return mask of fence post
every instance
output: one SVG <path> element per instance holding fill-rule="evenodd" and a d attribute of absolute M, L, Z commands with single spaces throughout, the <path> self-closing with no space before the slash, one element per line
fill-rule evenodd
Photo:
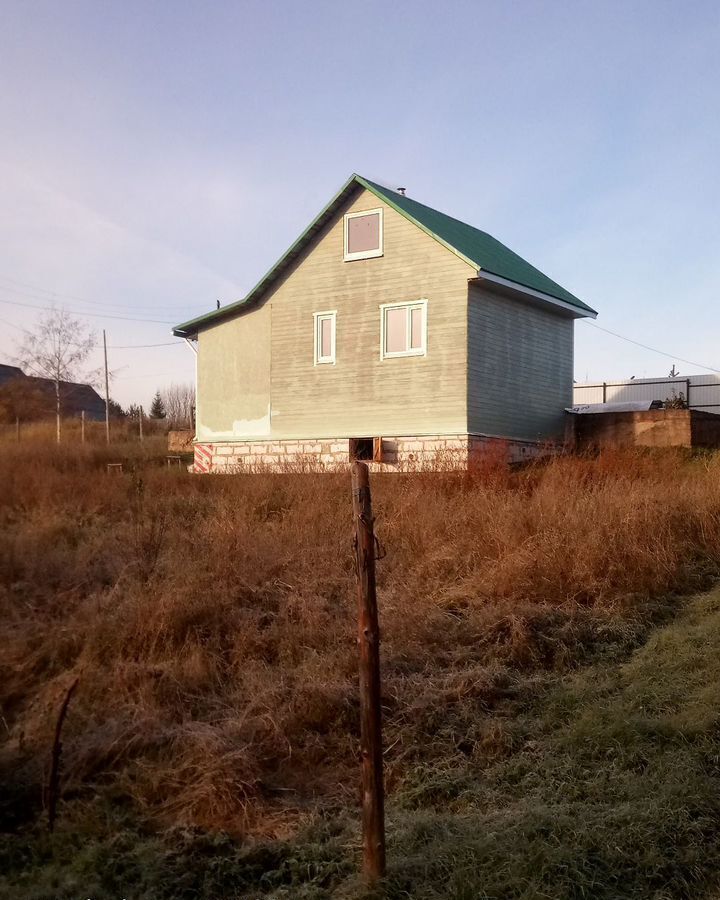
<path fill-rule="evenodd" d="M 686 403 L 689 410 L 690 407 L 690 394 L 691 382 L 689 376 L 686 380 Z"/>
<path fill-rule="evenodd" d="M 603 388 L 602 399 L 604 405 L 607 401 L 607 386 L 606 382 L 603 382 L 602 387 Z"/>
<path fill-rule="evenodd" d="M 354 519 L 358 609 L 359 686 L 360 692 L 362 793 L 363 869 L 365 880 L 372 884 L 385 875 L 384 802 L 379 644 L 380 640 L 378 620 L 375 574 L 376 544 L 374 533 L 368 466 L 356 460 L 352 465 L 352 495 Z"/>

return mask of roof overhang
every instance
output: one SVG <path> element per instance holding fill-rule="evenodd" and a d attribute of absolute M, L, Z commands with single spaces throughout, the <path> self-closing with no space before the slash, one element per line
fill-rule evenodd
<path fill-rule="evenodd" d="M 408 211 L 390 191 L 354 173 L 286 252 L 260 280 L 243 299 L 175 326 L 172 331 L 175 336 L 188 339 L 196 338 L 200 330 L 213 326 L 244 311 L 262 298 L 271 287 L 283 278 L 288 270 L 305 251 L 312 241 L 329 223 L 343 204 L 360 189 L 366 189 L 453 253 L 478 272 L 477 278 L 492 281 L 497 289 L 521 294 L 527 299 L 550 304 L 578 318 L 585 317 L 595 318 L 597 313 L 579 301 L 577 305 L 490 273 L 479 267 L 478 262 L 465 255 Z"/>
<path fill-rule="evenodd" d="M 339 207 L 361 187 L 369 186 L 361 176 L 353 174 L 286 252 L 260 280 L 243 299 L 173 327 L 173 335 L 183 338 L 193 338 L 203 328 L 212 326 L 223 320 L 239 313 L 259 299 L 271 285 L 284 275 L 288 268 L 304 251 L 314 238 L 333 218 Z"/>
<path fill-rule="evenodd" d="M 494 288 L 500 292 L 548 305 L 555 307 L 559 311 L 561 310 L 574 318 L 597 318 L 597 312 L 589 307 L 584 309 L 548 294 L 480 269 L 475 277 L 470 279 L 471 283 L 475 282 L 492 284 Z"/>

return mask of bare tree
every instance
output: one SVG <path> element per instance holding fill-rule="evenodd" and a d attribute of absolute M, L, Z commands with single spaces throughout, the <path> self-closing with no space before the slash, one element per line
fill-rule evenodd
<path fill-rule="evenodd" d="M 159 392 L 166 415 L 166 420 L 175 428 L 191 428 L 194 420 L 195 402 L 195 388 L 191 383 L 179 384 L 174 383 Z"/>
<path fill-rule="evenodd" d="M 56 437 L 58 444 L 61 438 L 61 418 L 62 414 L 61 383 L 66 382 L 92 379 L 93 375 L 84 369 L 89 356 L 96 345 L 96 337 L 87 325 L 74 318 L 63 309 L 53 309 L 40 317 L 35 330 L 26 332 L 16 360 L 26 372 L 53 382 L 55 391 Z"/>

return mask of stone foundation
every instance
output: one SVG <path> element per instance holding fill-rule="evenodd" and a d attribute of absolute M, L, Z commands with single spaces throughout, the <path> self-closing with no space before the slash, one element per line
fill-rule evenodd
<path fill-rule="evenodd" d="M 349 438 L 334 438 L 311 440 L 267 440 L 208 443 L 196 442 L 193 471 L 199 473 L 285 472 L 329 472 L 346 470 L 350 463 Z M 516 462 L 552 452 L 551 447 L 533 442 L 502 439 L 480 435 L 439 435 L 382 437 L 381 459 L 367 461 L 372 471 L 441 471 L 466 470 L 493 458 Z"/>

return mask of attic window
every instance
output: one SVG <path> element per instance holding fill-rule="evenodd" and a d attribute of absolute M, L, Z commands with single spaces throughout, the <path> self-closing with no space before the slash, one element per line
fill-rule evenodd
<path fill-rule="evenodd" d="M 378 209 L 347 213 L 344 218 L 344 260 L 349 261 L 379 257 L 383 255 L 383 209 Z"/>

